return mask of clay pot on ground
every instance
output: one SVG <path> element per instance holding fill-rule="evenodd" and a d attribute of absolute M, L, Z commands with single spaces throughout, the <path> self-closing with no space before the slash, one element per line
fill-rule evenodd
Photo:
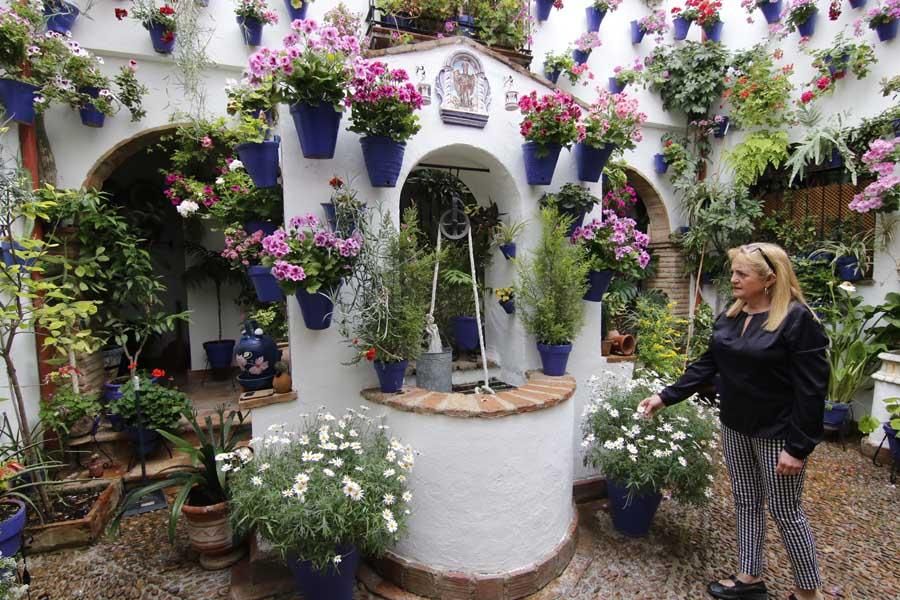
<path fill-rule="evenodd" d="M 280 394 L 289 393 L 292 389 L 292 379 L 290 374 L 286 372 L 276 374 L 273 380 L 273 388 L 275 392 Z"/>
<path fill-rule="evenodd" d="M 601 356 L 610 356 L 612 349 L 612 344 L 613 346 L 612 340 L 606 339 L 601 341 Z"/>
<path fill-rule="evenodd" d="M 200 556 L 199 560 L 202 567 L 208 570 L 215 570 L 227 568 L 242 558 L 246 549 L 241 545 L 235 545 L 229 519 L 229 510 L 227 502 L 222 502 L 206 506 L 198 506 L 186 504 L 182 508 L 182 515 L 186 521 L 191 547 L 198 552 Z"/>
<path fill-rule="evenodd" d="M 621 334 L 616 330 L 612 330 L 606 339 L 612 342 L 611 353 L 626 356 L 630 356 L 634 354 L 636 347 L 636 341 L 633 335 L 629 334 Z"/>

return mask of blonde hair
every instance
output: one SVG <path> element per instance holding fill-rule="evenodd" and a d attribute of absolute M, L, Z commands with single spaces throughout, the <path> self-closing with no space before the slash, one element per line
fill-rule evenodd
<path fill-rule="evenodd" d="M 786 317 L 792 301 L 808 306 L 787 253 L 778 245 L 770 243 L 752 243 L 728 250 L 728 257 L 733 262 L 738 255 L 744 258 L 758 276 L 765 278 L 771 274 L 775 275 L 775 281 L 768 289 L 770 304 L 767 320 L 764 325 L 765 331 L 776 331 Z M 726 313 L 726 317 L 733 318 L 741 312 L 746 303 L 738 298 L 729 308 Z"/>

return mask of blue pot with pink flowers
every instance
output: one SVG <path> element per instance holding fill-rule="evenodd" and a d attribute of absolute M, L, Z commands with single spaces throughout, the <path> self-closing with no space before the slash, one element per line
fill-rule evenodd
<path fill-rule="evenodd" d="M 105 114 L 96 108 L 93 104 L 89 102 L 79 109 L 80 117 L 83 125 L 90 127 L 99 128 L 103 127 L 105 120 Z M 89 87 L 81 90 L 81 92 L 86 94 L 93 98 L 99 98 L 100 89 L 96 87 Z"/>
<path fill-rule="evenodd" d="M 722 32 L 724 24 L 721 20 L 718 20 L 713 23 L 702 27 L 707 40 L 717 42 L 721 41 Z"/>
<path fill-rule="evenodd" d="M 578 49 L 574 49 L 572 53 L 572 57 L 574 61 L 577 65 L 582 65 L 587 62 L 590 55 L 590 50 L 585 51 Z"/>
<path fill-rule="evenodd" d="M 645 32 L 638 21 L 634 20 L 630 22 L 631 40 L 632 44 L 640 44 L 644 38 Z"/>
<path fill-rule="evenodd" d="M 886 23 L 879 24 L 874 27 L 880 41 L 885 42 L 892 40 L 898 35 L 898 25 L 900 25 L 900 20 L 894 19 Z"/>
<path fill-rule="evenodd" d="M 536 16 L 538 21 L 546 21 L 549 17 L 549 16 L 554 4 L 553 0 L 536 0 Z"/>
<path fill-rule="evenodd" d="M 301 314 L 306 327 L 311 330 L 323 330 L 330 328 L 334 306 L 331 298 L 321 290 L 316 293 L 309 293 L 302 287 L 297 290 L 295 295 L 301 310 Z"/>
<path fill-rule="evenodd" d="M 245 44 L 251 46 L 259 46 L 261 42 L 263 27 L 263 22 L 255 17 L 241 16 L 237 16 L 236 19 L 241 31 L 242 36 Z"/>
<path fill-rule="evenodd" d="M 602 174 L 603 169 L 616 146 L 613 144 L 604 144 L 600 147 L 593 147 L 582 142 L 575 145 L 575 155 L 578 177 L 579 181 L 598 182 Z"/>
<path fill-rule="evenodd" d="M 600 26 L 607 11 L 598 9 L 593 6 L 589 6 L 585 9 L 587 24 L 587 31 L 592 32 L 598 32 Z"/>
<path fill-rule="evenodd" d="M 236 150 L 241 161 L 257 188 L 266 188 L 275 187 L 278 183 L 278 154 L 280 139 L 277 135 L 274 140 L 266 140 L 262 142 L 249 142 L 237 145 Z"/>
<path fill-rule="evenodd" d="M 330 159 L 334 156 L 338 134 L 343 113 L 336 110 L 331 103 L 322 103 L 315 105 L 300 103 L 291 106 L 290 111 L 300 143 L 303 156 L 308 159 Z"/>
<path fill-rule="evenodd" d="M 24 124 L 33 124 L 36 113 L 34 103 L 37 96 L 38 86 L 18 80 L 8 79 L 0 79 L 0 99 L 5 109 L 5 118 Z"/>
<path fill-rule="evenodd" d="M 765 0 L 765 1 L 757 5 L 763 14 L 768 24 L 773 24 L 779 22 L 781 18 L 782 0 L 777 0 L 771 1 Z M 851 4 L 852 6 L 853 0 L 851 0 Z"/>
<path fill-rule="evenodd" d="M 797 30 L 801 37 L 809 38 L 814 34 L 817 18 L 817 11 L 811 14 L 804 22 L 797 24 Z"/>
<path fill-rule="evenodd" d="M 364 159 L 371 186 L 376 187 L 395 187 L 402 165 L 406 146 L 405 142 L 398 142 L 386 136 L 368 136 L 360 139 Z"/>
<path fill-rule="evenodd" d="M 523 154 L 526 173 L 526 180 L 529 185 L 550 185 L 562 147 L 557 144 L 540 145 L 534 142 L 528 142 L 522 145 Z"/>
<path fill-rule="evenodd" d="M 625 90 L 627 83 L 620 83 L 617 77 L 610 77 L 608 80 L 608 88 L 611 94 L 617 94 L 621 93 Z"/>

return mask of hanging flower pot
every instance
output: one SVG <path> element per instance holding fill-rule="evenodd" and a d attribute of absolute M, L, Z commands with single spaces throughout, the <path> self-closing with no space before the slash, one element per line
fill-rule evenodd
<path fill-rule="evenodd" d="M 254 287 L 257 297 L 260 302 L 267 303 L 277 302 L 284 299 L 284 295 L 277 281 L 271 273 L 271 268 L 261 265 L 252 265 L 248 267 L 248 275 Z"/>
<path fill-rule="evenodd" d="M 331 298 L 322 292 L 311 294 L 302 288 L 299 288 L 295 295 L 299 304 L 304 322 L 307 328 L 311 330 L 321 330 L 328 329 L 330 326 L 334 307 Z"/>
<path fill-rule="evenodd" d="M 575 145 L 575 155 L 578 177 L 579 181 L 598 182 L 602 174 L 603 169 L 615 147 L 615 144 L 604 144 L 601 148 L 596 148 L 583 143 L 579 143 Z"/>
<path fill-rule="evenodd" d="M 560 208 L 560 214 L 570 218 L 570 223 L 567 229 L 566 236 L 571 238 L 577 228 L 582 226 L 584 218 L 587 214 L 587 210 L 580 210 L 572 208 L 567 209 L 565 208 Z"/>
<path fill-rule="evenodd" d="M 229 369 L 233 361 L 235 340 L 217 340 L 204 342 L 203 345 L 210 367 L 214 370 L 224 370 Z"/>
<path fill-rule="evenodd" d="M 452 330 L 455 343 L 457 349 L 468 352 L 476 350 L 480 347 L 479 340 L 478 323 L 474 316 L 456 316 L 451 319 Z"/>
<path fill-rule="evenodd" d="M 614 271 L 610 270 L 591 270 L 588 276 L 589 283 L 589 287 L 583 298 L 587 301 L 594 302 L 601 302 L 603 296 L 606 292 L 614 275 Z"/>
<path fill-rule="evenodd" d="M 898 29 L 898 24 L 900 24 L 900 20 L 894 19 L 889 22 L 876 25 L 875 30 L 880 41 L 884 42 L 892 40 L 897 37 Z"/>
<path fill-rule="evenodd" d="M 622 93 L 625 89 L 628 83 L 620 83 L 616 77 L 610 77 L 608 81 L 608 88 L 611 94 L 617 94 Z"/>
<path fill-rule="evenodd" d="M 549 17 L 551 11 L 553 7 L 553 0 L 536 0 L 536 16 L 538 21 L 546 21 Z"/>
<path fill-rule="evenodd" d="M 544 146 L 545 154 L 542 156 L 538 156 L 540 146 L 534 142 L 528 142 L 522 145 L 525 165 L 527 183 L 530 185 L 550 185 L 554 173 L 561 149 L 560 145 L 553 144 Z"/>
<path fill-rule="evenodd" d="M 4 504 L 14 505 L 16 511 L 8 518 L 0 523 L 0 554 L 4 557 L 13 557 L 18 553 L 21 547 L 22 539 L 22 535 L 26 522 L 26 507 L 23 501 L 16 498 L 10 498 L 3 501 Z"/>
<path fill-rule="evenodd" d="M 148 30 L 150 35 L 151 41 L 155 51 L 162 54 L 169 54 L 173 51 L 175 43 L 175 32 L 170 31 L 162 24 L 155 22 L 144 25 Z"/>
<path fill-rule="evenodd" d="M 561 376 L 565 375 L 568 358 L 572 348 L 572 344 L 556 345 L 549 345 L 538 342 L 537 345 L 541 360 L 544 374 L 550 376 Z"/>
<path fill-rule="evenodd" d="M 100 128 L 104 125 L 105 119 L 105 114 L 100 111 L 91 103 L 87 103 L 83 107 L 79 109 L 80 117 L 83 125 L 91 127 Z M 87 94 L 94 98 L 99 96 L 100 89 L 96 87 L 89 87 L 81 90 L 82 92 Z"/>
<path fill-rule="evenodd" d="M 370 183 L 374 187 L 395 187 L 402 165 L 406 146 L 405 142 L 397 142 L 386 136 L 368 136 L 360 139 L 364 158 Z"/>
<path fill-rule="evenodd" d="M 47 30 L 66 35 L 70 32 L 80 12 L 78 7 L 67 2 L 48 2 L 44 4 L 43 14 L 48 17 L 47 24 Z"/>
<path fill-rule="evenodd" d="M 279 139 L 276 135 L 275 140 L 268 140 L 261 142 L 250 142 L 241 144 L 236 147 L 240 160 L 251 177 L 255 186 L 261 188 L 268 188 L 277 186 L 278 168 L 278 157 Z"/>
<path fill-rule="evenodd" d="M 471 15 L 458 15 L 456 19 L 459 34 L 465 37 L 474 37 L 475 33 L 475 17 Z"/>
<path fill-rule="evenodd" d="M 555 84 L 557 83 L 561 73 L 561 69 L 557 69 L 552 71 L 545 71 L 544 74 L 545 78 Z"/>
<path fill-rule="evenodd" d="M 287 11 L 291 21 L 296 20 L 305 20 L 308 7 L 308 2 L 299 2 L 299 6 L 295 7 L 292 3 L 292 0 L 284 0 Z"/>
<path fill-rule="evenodd" d="M 587 22 L 587 30 L 590 32 L 597 32 L 607 11 L 598 9 L 593 6 L 590 6 L 585 9 Z"/>
<path fill-rule="evenodd" d="M 637 20 L 630 21 L 631 40 L 632 44 L 640 44 L 644 38 L 645 32 Z"/>
<path fill-rule="evenodd" d="M 629 490 L 623 483 L 614 481 L 608 479 L 607 486 L 610 512 L 614 528 L 621 533 L 630 537 L 642 537 L 647 535 L 662 497 L 660 493 L 649 491 L 641 493 L 635 493 L 629 500 Z"/>
<path fill-rule="evenodd" d="M 320 203 L 325 213 L 326 220 L 332 232 L 334 232 L 336 228 L 337 223 L 336 208 L 333 202 L 328 202 L 324 203 Z"/>
<path fill-rule="evenodd" d="M 673 38 L 680 41 L 686 39 L 690 29 L 692 22 L 680 16 L 673 17 Z"/>
<path fill-rule="evenodd" d="M 829 55 L 824 57 L 824 61 L 828 67 L 829 73 L 832 77 L 844 75 L 848 66 L 850 57 L 848 53 L 842 53 L 839 57 L 835 58 Z"/>
<path fill-rule="evenodd" d="M 781 17 L 782 0 L 776 0 L 772 1 L 768 1 L 758 4 L 758 6 L 766 19 L 767 23 L 772 24 L 779 22 Z M 851 0 L 851 5 L 853 4 L 853 0 Z"/>
<path fill-rule="evenodd" d="M 721 36 L 724 23 L 720 20 L 718 20 L 713 23 L 709 25 L 703 27 L 703 31 L 705 36 L 707 40 L 717 42 L 721 42 Z"/>
<path fill-rule="evenodd" d="M 5 117 L 24 124 L 33 124 L 35 117 L 34 101 L 39 87 L 32 84 L 12 79 L 1 79 L 0 84 L 0 97 L 5 108 Z"/>
<path fill-rule="evenodd" d="M 895 462 L 900 463 L 900 438 L 897 437 L 898 433 L 897 431 L 891 427 L 889 423 L 883 423 L 883 430 L 887 438 L 891 453 Z"/>
<path fill-rule="evenodd" d="M 499 304 L 507 314 L 515 314 L 515 303 L 514 298 L 506 301 L 500 301 Z"/>
<path fill-rule="evenodd" d="M 310 105 L 301 103 L 292 105 L 290 111 L 299 140 L 304 158 L 313 159 L 331 159 L 334 155 L 339 128 L 343 113 L 334 109 L 333 105 L 329 104 Z"/>
<path fill-rule="evenodd" d="M 858 260 L 852 256 L 842 256 L 836 259 L 835 264 L 838 277 L 843 281 L 848 281 L 853 282 L 861 280 L 863 277 L 863 273 L 859 266 Z"/>
<path fill-rule="evenodd" d="M 26 248 L 17 242 L 5 241 L 0 241 L 0 254 L 2 254 L 2 262 L 8 267 L 15 265 L 21 265 L 29 267 L 33 266 L 37 261 L 36 257 L 27 258 L 23 258 L 22 253 L 26 251 Z"/>
<path fill-rule="evenodd" d="M 405 373 L 408 363 L 407 359 L 397 362 L 390 362 L 374 361 L 373 365 L 378 377 L 381 392 L 386 393 L 396 393 L 402 390 Z"/>
<path fill-rule="evenodd" d="M 590 55 L 590 51 L 583 51 L 578 49 L 574 49 L 572 53 L 573 59 L 577 65 L 583 65 L 588 59 Z"/>
<path fill-rule="evenodd" d="M 516 257 L 516 242 L 511 242 L 506 244 L 502 244 L 498 246 L 499 249 L 505 258 L 508 260 L 512 259 Z"/>
<path fill-rule="evenodd" d="M 799 34 L 803 37 L 810 37 L 814 34 L 815 30 L 816 23 L 817 17 L 817 12 L 813 12 L 804 22 L 797 24 L 797 29 Z"/>
<path fill-rule="evenodd" d="M 867 2 L 867 0 L 849 0 L 849 3 L 851 7 L 855 9 L 860 8 L 865 6 Z"/>
<path fill-rule="evenodd" d="M 243 228 L 248 236 L 252 235 L 258 231 L 262 231 L 265 237 L 271 235 L 276 231 L 277 227 L 275 223 L 268 221 L 256 221 L 250 220 L 243 223 Z"/>
<path fill-rule="evenodd" d="M 295 584 L 297 588 L 305 599 L 312 600 L 324 599 L 333 600 L 352 600 L 356 581 L 356 573 L 361 559 L 358 550 L 352 546 L 339 546 L 336 550 L 336 554 L 341 555 L 342 559 L 339 565 L 330 565 L 323 571 L 316 570 L 309 561 L 303 561 L 296 558 L 289 558 L 287 563 L 293 575 Z"/>
<path fill-rule="evenodd" d="M 728 116 L 724 116 L 715 122 L 715 129 L 713 134 L 715 138 L 724 138 L 728 130 L 730 120 Z"/>
<path fill-rule="evenodd" d="M 254 17 L 237 16 L 236 19 L 239 25 L 243 39 L 245 44 L 251 46 L 259 46 L 261 43 L 263 24 L 260 20 Z"/>
<path fill-rule="evenodd" d="M 665 159 L 664 155 L 660 153 L 654 154 L 654 169 L 656 173 L 661 174 L 666 173 L 669 166 Z"/>

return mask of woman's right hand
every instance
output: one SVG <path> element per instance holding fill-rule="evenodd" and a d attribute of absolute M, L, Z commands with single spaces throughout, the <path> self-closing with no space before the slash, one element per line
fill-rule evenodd
<path fill-rule="evenodd" d="M 666 407 L 658 393 L 641 400 L 638 408 L 645 418 L 651 418 L 660 411 Z"/>

